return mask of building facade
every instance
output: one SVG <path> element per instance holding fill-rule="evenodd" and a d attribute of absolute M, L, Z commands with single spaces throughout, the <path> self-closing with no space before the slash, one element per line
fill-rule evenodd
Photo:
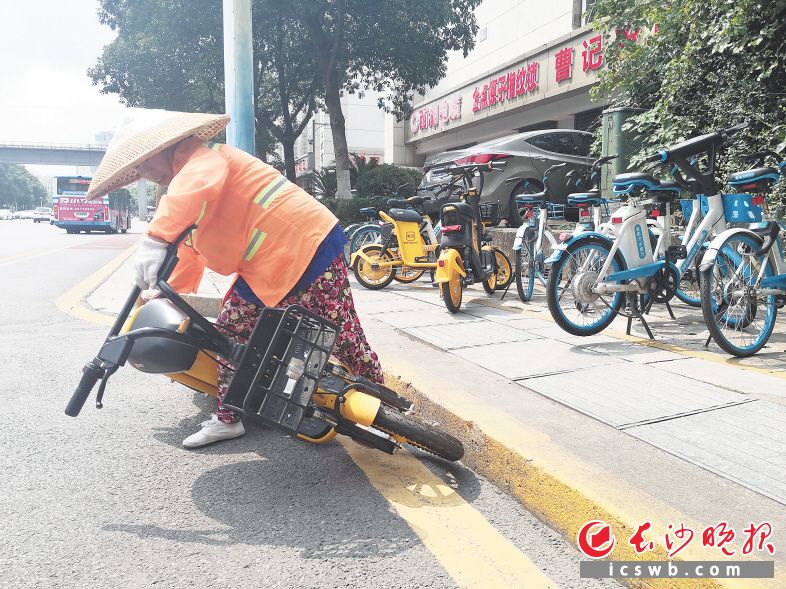
<path fill-rule="evenodd" d="M 421 166 L 427 158 L 444 151 L 463 148 L 508 134 L 544 128 L 590 129 L 599 122 L 602 106 L 590 100 L 589 92 L 604 64 L 603 38 L 585 23 L 592 4 L 584 0 L 486 0 L 475 10 L 479 28 L 475 48 L 465 57 L 459 52 L 449 55 L 446 77 L 414 102 L 412 117 L 399 123 L 389 116 L 385 119 L 385 161 L 396 164 Z"/>

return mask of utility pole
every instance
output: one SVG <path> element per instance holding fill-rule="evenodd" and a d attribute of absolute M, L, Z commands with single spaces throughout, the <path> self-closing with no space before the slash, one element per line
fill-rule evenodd
<path fill-rule="evenodd" d="M 255 132 L 253 73 L 252 25 L 251 0 L 223 0 L 224 46 L 225 84 L 225 99 L 227 112 L 232 119 L 226 131 L 227 143 L 255 155 Z"/>

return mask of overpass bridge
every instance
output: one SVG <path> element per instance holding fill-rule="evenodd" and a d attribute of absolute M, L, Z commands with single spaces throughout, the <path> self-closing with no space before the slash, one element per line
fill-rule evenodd
<path fill-rule="evenodd" d="M 33 143 L 13 142 L 0 142 L 0 164 L 26 164 L 49 165 L 98 166 L 106 150 L 107 145 L 79 144 Z"/>
<path fill-rule="evenodd" d="M 44 143 L 0 142 L 0 164 L 70 165 L 75 166 L 89 166 L 94 168 L 98 166 L 106 151 L 106 145 L 92 144 L 64 144 Z M 145 179 L 140 179 L 137 184 L 137 191 L 139 210 L 139 218 L 145 221 L 147 213 L 147 188 Z"/>

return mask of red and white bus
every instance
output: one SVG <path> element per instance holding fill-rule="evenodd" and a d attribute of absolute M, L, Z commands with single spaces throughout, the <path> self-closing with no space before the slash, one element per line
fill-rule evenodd
<path fill-rule="evenodd" d="M 100 231 L 108 233 L 127 232 L 130 225 L 130 194 L 126 189 L 117 190 L 102 198 L 86 202 L 85 196 L 92 178 L 80 176 L 59 176 L 54 178 L 53 211 L 53 224 L 64 229 L 69 233 Z"/>

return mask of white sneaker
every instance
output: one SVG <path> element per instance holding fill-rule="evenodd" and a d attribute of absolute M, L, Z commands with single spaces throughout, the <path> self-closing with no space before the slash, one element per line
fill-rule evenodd
<path fill-rule="evenodd" d="M 245 430 L 241 421 L 231 424 L 227 424 L 218 420 L 217 415 L 212 415 L 211 419 L 201 423 L 201 430 L 188 437 L 183 441 L 183 445 L 188 448 L 199 448 L 220 441 L 239 437 L 245 434 Z"/>

